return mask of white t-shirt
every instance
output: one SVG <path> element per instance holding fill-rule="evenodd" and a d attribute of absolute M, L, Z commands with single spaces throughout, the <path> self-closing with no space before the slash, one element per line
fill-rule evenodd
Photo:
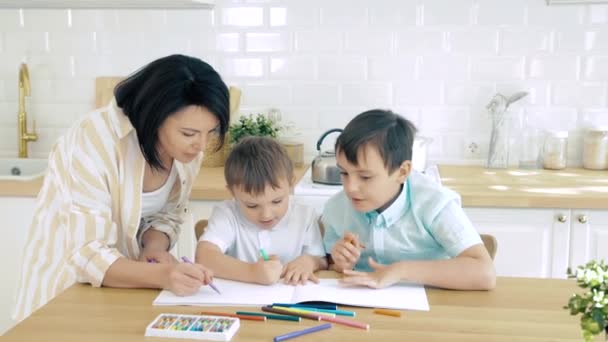
<path fill-rule="evenodd" d="M 277 255 L 284 264 L 289 262 L 304 254 L 316 256 L 326 256 L 319 227 L 317 214 L 313 208 L 294 202 L 290 199 L 289 208 L 285 215 L 276 226 L 269 230 L 262 229 L 247 220 L 238 207 L 238 203 L 234 200 L 225 201 L 215 206 L 213 210 L 204 234 L 200 237 L 199 241 L 208 241 L 218 246 L 223 253 L 243 261 L 252 263 L 258 261 L 260 257 L 260 248 L 264 249 L 268 255 Z"/>

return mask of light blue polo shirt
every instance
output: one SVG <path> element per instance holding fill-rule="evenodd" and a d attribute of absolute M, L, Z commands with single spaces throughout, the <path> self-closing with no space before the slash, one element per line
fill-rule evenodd
<path fill-rule="evenodd" d="M 334 245 L 344 234 L 347 230 L 358 235 L 360 240 L 366 247 L 362 251 L 359 261 L 354 267 L 359 270 L 371 270 L 368 264 L 368 256 L 373 257 L 378 263 L 387 264 L 405 260 L 434 260 L 455 257 L 471 246 L 482 243 L 480 236 L 460 206 L 460 198 L 458 194 L 444 187 L 417 171 L 413 171 L 408 177 L 398 197 L 382 214 L 375 211 L 362 213 L 354 209 L 350 200 L 343 191 L 331 197 L 325 205 L 322 218 L 325 229 L 324 240 L 325 250 L 330 253 Z"/>

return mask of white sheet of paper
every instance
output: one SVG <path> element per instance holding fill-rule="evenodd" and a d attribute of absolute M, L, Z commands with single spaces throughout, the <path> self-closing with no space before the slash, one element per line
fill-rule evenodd
<path fill-rule="evenodd" d="M 306 301 L 323 301 L 346 305 L 367 307 L 400 309 L 420 310 L 429 311 L 429 306 L 424 287 L 416 284 L 398 284 L 382 289 L 372 289 L 364 287 L 353 287 L 341 285 L 337 279 L 322 279 L 319 284 L 309 283 L 303 286 L 295 286 L 280 284 L 276 284 L 268 286 L 226 280 L 215 278 L 214 283 L 222 293 L 218 294 L 207 286 L 202 287 L 197 293 L 191 296 L 180 297 L 167 290 L 162 291 L 154 301 L 153 305 L 182 305 L 205 306 L 231 306 L 268 305 L 274 303 L 296 303 Z"/>

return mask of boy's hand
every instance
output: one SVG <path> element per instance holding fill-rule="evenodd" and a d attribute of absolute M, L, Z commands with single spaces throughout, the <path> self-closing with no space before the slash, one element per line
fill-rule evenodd
<path fill-rule="evenodd" d="M 252 264 L 253 268 L 254 275 L 257 283 L 265 285 L 274 284 L 279 280 L 283 270 L 283 266 L 279 259 L 276 255 L 270 255 L 266 262 L 262 257 L 254 264 Z"/>
<path fill-rule="evenodd" d="M 362 272 L 350 270 L 344 270 L 344 276 L 340 281 L 345 284 L 357 285 L 361 285 L 373 288 L 382 288 L 390 286 L 400 281 L 399 275 L 395 273 L 395 268 L 390 265 L 383 265 L 376 262 L 371 257 L 368 259 L 369 265 L 375 270 L 372 272 Z"/>
<path fill-rule="evenodd" d="M 174 256 L 170 253 L 163 249 L 148 248 L 144 248 L 141 252 L 139 257 L 139 261 L 145 262 L 168 263 L 174 264 L 178 262 Z"/>
<path fill-rule="evenodd" d="M 281 276 L 286 284 L 295 285 L 302 284 L 302 285 L 306 284 L 307 280 L 311 280 L 315 283 L 319 282 L 318 278 L 314 275 L 315 261 L 312 256 L 307 255 L 303 255 L 288 263 L 285 267 L 281 275 Z"/>
<path fill-rule="evenodd" d="M 167 277 L 166 283 L 163 288 L 171 291 L 178 296 L 184 296 L 191 295 L 197 292 L 201 286 L 209 284 L 212 281 L 213 275 L 212 271 L 199 264 L 181 263 L 176 263 L 171 266 L 170 271 Z"/>
<path fill-rule="evenodd" d="M 331 254 L 333 260 L 335 264 L 335 268 L 339 271 L 352 270 L 355 265 L 358 261 L 360 257 L 362 248 L 366 247 L 359 242 L 358 236 L 348 231 L 346 231 L 341 239 L 336 242 L 332 249 Z"/>

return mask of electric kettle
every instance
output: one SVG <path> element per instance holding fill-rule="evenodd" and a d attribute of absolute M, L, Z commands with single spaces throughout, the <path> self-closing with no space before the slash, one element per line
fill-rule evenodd
<path fill-rule="evenodd" d="M 330 151 L 321 151 L 322 143 L 326 136 L 335 132 L 342 132 L 342 129 L 335 128 L 329 130 L 322 134 L 318 141 L 316 146 L 318 153 L 317 157 L 312 162 L 312 181 L 315 183 L 334 185 L 338 185 L 342 184 L 340 174 L 340 170 L 336 164 L 335 148 Z"/>

